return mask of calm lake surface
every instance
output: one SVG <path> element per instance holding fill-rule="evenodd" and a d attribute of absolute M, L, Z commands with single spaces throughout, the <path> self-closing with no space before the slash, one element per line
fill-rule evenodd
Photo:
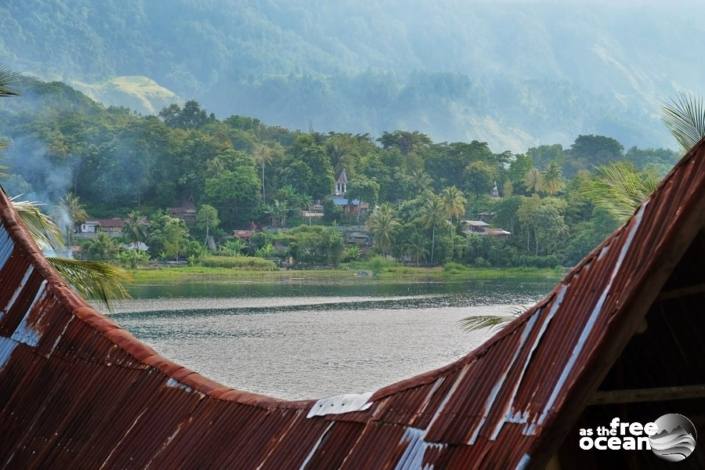
<path fill-rule="evenodd" d="M 445 364 L 464 355 L 482 343 L 489 336 L 487 331 L 467 333 L 458 321 L 472 315 L 512 313 L 518 306 L 532 304 L 551 289 L 553 282 L 480 281 L 467 283 L 439 283 L 395 284 L 391 283 L 313 284 L 291 282 L 276 284 L 189 283 L 163 286 L 143 286 L 132 289 L 133 299 L 118 304 L 111 317 L 162 354 L 217 381 L 236 388 L 292 399 L 314 398 L 345 393 L 362 393 Z"/>

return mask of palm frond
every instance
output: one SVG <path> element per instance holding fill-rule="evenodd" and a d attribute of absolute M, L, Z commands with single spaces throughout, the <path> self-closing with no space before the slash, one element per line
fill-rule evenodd
<path fill-rule="evenodd" d="M 491 332 L 495 330 L 503 328 L 507 324 L 522 314 L 527 310 L 527 306 L 521 306 L 514 307 L 510 314 L 502 315 L 477 315 L 461 319 L 460 322 L 464 329 L 469 332 L 480 330 L 489 327 Z"/>
<path fill-rule="evenodd" d="M 620 162 L 600 167 L 596 170 L 594 178 L 584 183 L 580 189 L 581 195 L 589 199 L 597 206 L 605 210 L 618 220 L 626 220 L 634 211 L 658 186 L 659 179 L 656 174 L 648 172 L 641 172 L 629 164 Z"/>
<path fill-rule="evenodd" d="M 8 169 L 6 165 L 0 164 L 0 179 L 5 178 L 9 176 Z M 8 146 L 8 142 L 4 139 L 0 139 L 0 152 L 4 151 L 7 147 Z"/>
<path fill-rule="evenodd" d="M 46 257 L 63 278 L 78 292 L 86 298 L 99 300 L 110 309 L 112 300 L 130 297 L 123 284 L 131 279 L 125 270 L 110 264 L 96 261 L 88 261 L 54 257 Z M 13 207 L 31 235 L 42 249 L 50 248 L 55 249 L 63 246 L 63 241 L 60 230 L 51 218 L 40 210 L 41 204 L 29 201 L 18 201 L 16 197 L 11 199 Z"/>
<path fill-rule="evenodd" d="M 0 97 L 16 96 L 18 93 L 11 88 L 12 84 L 17 81 L 18 74 L 10 71 L 6 68 L 0 66 Z"/>
<path fill-rule="evenodd" d="M 129 295 L 123 284 L 131 279 L 129 274 L 122 269 L 111 264 L 95 261 L 90 261 L 53 257 L 47 257 L 48 260 L 70 285 L 86 298 L 99 300 L 110 309 L 112 300 L 129 298 Z"/>
<path fill-rule="evenodd" d="M 487 328 L 496 328 L 510 321 L 515 317 L 507 315 L 480 315 L 463 318 L 465 319 L 459 320 L 466 331 L 475 331 Z"/>
<path fill-rule="evenodd" d="M 705 136 L 705 102 L 702 98 L 687 94 L 679 94 L 678 96 L 663 106 L 663 120 L 673 135 L 686 152 L 691 148 Z"/>
<path fill-rule="evenodd" d="M 55 248 L 63 246 L 63 240 L 60 229 L 50 217 L 41 211 L 41 203 L 30 201 L 20 201 L 16 199 L 20 196 L 16 196 L 10 199 L 14 208 L 20 218 L 32 236 L 41 248 Z"/>

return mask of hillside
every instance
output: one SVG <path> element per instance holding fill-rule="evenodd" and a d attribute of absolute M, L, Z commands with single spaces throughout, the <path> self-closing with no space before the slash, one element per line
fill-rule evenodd
<path fill-rule="evenodd" d="M 78 81 L 72 81 L 71 85 L 96 101 L 115 106 L 125 106 L 138 112 L 146 114 L 156 114 L 162 109 L 173 103 L 182 101 L 175 93 L 159 85 L 148 77 L 140 76 L 130 76 L 126 77 L 118 77 L 99 83 L 85 83 Z"/>
<path fill-rule="evenodd" d="M 408 0 L 361 1 L 275 0 L 256 2 L 229 0 L 7 0 L 0 8 L 0 63 L 41 77 L 82 83 L 83 90 L 107 103 L 129 105 L 148 113 L 171 96 L 194 97 L 218 115 L 245 114 L 291 128 L 379 133 L 396 128 L 418 129 L 438 140 L 485 140 L 494 148 L 521 151 L 540 142 L 570 143 L 576 134 L 597 133 L 612 136 L 627 145 L 674 146 L 659 120 L 659 106 L 679 89 L 705 93 L 705 69 L 700 52 L 691 46 L 693 37 L 704 30 L 701 11 L 682 1 L 676 6 L 639 2 L 583 4 L 579 2 L 479 2 Z M 127 76 L 143 76 L 154 81 L 150 88 L 159 90 L 159 98 L 135 92 L 134 86 L 118 86 L 110 80 Z"/>

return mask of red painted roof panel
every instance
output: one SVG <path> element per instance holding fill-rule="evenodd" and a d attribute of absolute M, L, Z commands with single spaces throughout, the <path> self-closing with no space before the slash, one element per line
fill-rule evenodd
<path fill-rule="evenodd" d="M 640 284 L 657 268 L 655 262 L 705 195 L 705 152 L 702 143 L 680 162 L 657 191 L 628 222 L 576 266 L 548 296 L 476 350 L 450 365 L 394 384 L 362 397 L 346 396 L 318 402 L 310 401 L 289 402 L 225 387 L 167 360 L 88 306 L 63 283 L 32 242 L 4 195 L 0 196 L 0 436 L 0 461 L 3 467 L 162 468 L 422 468 L 425 464 L 451 468 L 514 468 L 533 464 L 532 456 L 567 401 L 576 382 L 602 353 L 602 348 Z"/>

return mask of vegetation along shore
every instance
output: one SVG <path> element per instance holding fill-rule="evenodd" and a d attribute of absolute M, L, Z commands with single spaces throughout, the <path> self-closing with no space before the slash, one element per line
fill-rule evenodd
<path fill-rule="evenodd" d="M 0 132 L 13 142 L 4 153 L 7 170 L 1 182 L 7 192 L 44 203 L 43 209 L 60 225 L 68 254 L 75 259 L 122 266 L 132 272 L 133 283 L 206 280 L 279 282 L 283 280 L 416 281 L 557 277 L 628 217 L 636 204 L 651 191 L 680 155 L 671 149 L 625 148 L 615 139 L 600 135 L 578 135 L 569 147 L 558 144 L 537 145 L 521 153 L 491 149 L 486 142 L 435 142 L 424 133 L 402 130 L 387 132 L 376 138 L 366 134 L 304 132 L 265 124 L 261 120 L 235 115 L 219 119 L 194 101 L 167 106 L 157 115 L 143 116 L 124 108 L 105 107 L 65 84 L 15 76 L 14 89 L 20 96 L 0 111 Z M 42 164 L 26 165 L 26 154 L 36 155 Z"/>
<path fill-rule="evenodd" d="M 153 268 L 140 268 L 129 270 L 131 285 L 154 285 L 187 282 L 222 283 L 267 283 L 290 282 L 313 283 L 353 283 L 382 282 L 405 283 L 428 282 L 449 282 L 507 280 L 526 281 L 551 281 L 559 279 L 564 270 L 560 268 L 471 268 L 452 264 L 436 267 L 419 267 L 396 265 L 380 267 L 364 265 L 346 265 L 333 269 L 278 270 L 250 270 L 196 266 L 189 266 Z"/>

